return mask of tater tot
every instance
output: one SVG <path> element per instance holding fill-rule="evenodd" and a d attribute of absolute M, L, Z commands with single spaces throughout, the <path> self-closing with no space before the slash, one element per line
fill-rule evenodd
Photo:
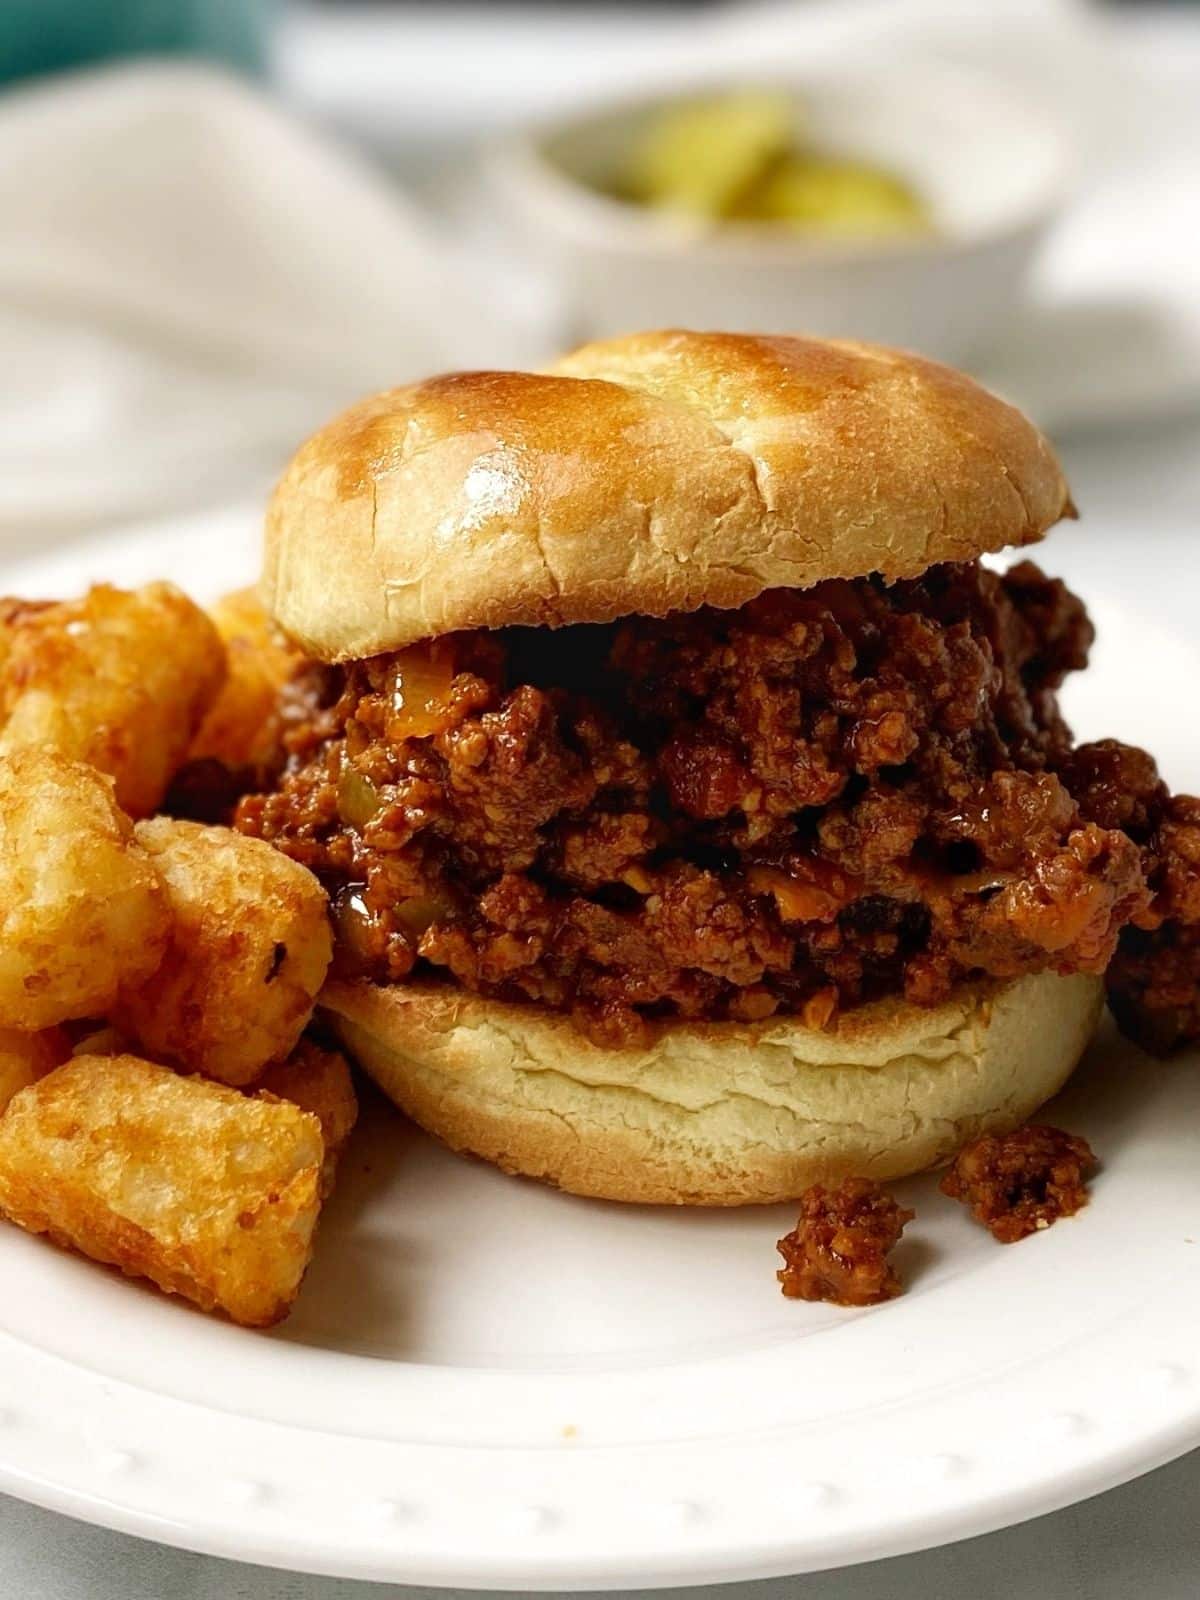
<path fill-rule="evenodd" d="M 357 1120 L 358 1106 L 350 1069 L 345 1057 L 338 1050 L 326 1050 L 305 1037 L 286 1060 L 271 1065 L 256 1085 L 257 1091 L 287 1100 L 318 1117 L 322 1130 L 325 1152 L 322 1176 L 322 1194 L 325 1198 L 333 1189 L 338 1161 Z"/>
<path fill-rule="evenodd" d="M 26 751 L 0 758 L 0 1026 L 36 1030 L 71 1019 L 105 1016 L 123 981 L 140 983 L 155 969 L 167 946 L 169 916 L 164 889 L 150 857 L 134 836 L 133 826 L 114 801 L 111 781 L 90 767 L 49 752 Z"/>
<path fill-rule="evenodd" d="M 30 1032 L 0 1028 L 0 1116 L 16 1094 L 64 1062 L 71 1052 L 69 1039 L 59 1028 Z"/>
<path fill-rule="evenodd" d="M 0 1123 L 0 1211 L 16 1224 L 133 1276 L 147 1277 L 166 1293 L 181 1294 L 207 1310 L 219 1308 L 241 1324 L 264 1327 L 287 1315 L 308 1263 L 319 1206 L 323 1143 L 318 1118 L 282 1100 L 250 1097 L 200 1078 L 185 1077 L 130 1055 L 77 1057 L 15 1096 Z"/>
<path fill-rule="evenodd" d="M 220 689 L 225 673 L 225 652 L 214 625 L 205 613 L 170 583 L 154 583 L 131 593 L 100 584 L 79 600 L 44 605 L 0 602 L 6 648 L 0 652 L 0 755 L 31 748 L 52 749 L 65 756 L 90 763 L 115 779 L 117 802 L 133 817 L 149 816 L 160 804 L 171 778 L 185 758 L 194 733 Z"/>
<path fill-rule="evenodd" d="M 117 1028 L 107 1024 L 102 1024 L 87 1032 L 75 1041 L 70 1051 L 72 1055 L 89 1055 L 110 1056 L 131 1053 L 130 1042 Z"/>
<path fill-rule="evenodd" d="M 301 662 L 301 653 L 290 644 L 261 605 L 254 589 L 241 589 L 221 598 L 209 612 L 226 649 L 228 670 L 225 683 L 205 717 L 188 753 L 191 761 L 213 760 L 233 770 L 267 768 L 276 758 L 280 738 L 279 691 Z"/>
<path fill-rule="evenodd" d="M 288 1056 L 308 1021 L 332 954 L 325 892 L 310 872 L 264 843 L 224 828 L 160 817 L 138 824 L 135 834 L 164 880 L 172 929 L 166 957 L 145 982 L 124 986 L 111 1020 L 138 1041 L 148 1056 L 237 1086 L 250 1084 L 270 1061 Z"/>

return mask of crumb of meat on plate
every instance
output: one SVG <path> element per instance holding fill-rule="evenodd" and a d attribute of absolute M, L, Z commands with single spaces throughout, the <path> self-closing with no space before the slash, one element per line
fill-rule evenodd
<path fill-rule="evenodd" d="M 976 1221 L 984 1225 L 1000 1243 L 1011 1243 L 1047 1228 L 1061 1217 L 1073 1215 L 1088 1203 L 1087 1180 L 1098 1166 L 1087 1140 L 1053 1127 L 1030 1124 L 1003 1135 L 985 1135 L 964 1146 L 941 1181 L 942 1193 L 967 1205 Z"/>
<path fill-rule="evenodd" d="M 786 1264 L 777 1274 L 786 1297 L 851 1306 L 872 1305 L 897 1296 L 904 1286 L 887 1258 L 915 1213 L 900 1206 L 890 1194 L 870 1180 L 850 1178 L 833 1191 L 816 1184 L 801 1196 L 801 1210 L 796 1226 L 777 1246 Z"/>

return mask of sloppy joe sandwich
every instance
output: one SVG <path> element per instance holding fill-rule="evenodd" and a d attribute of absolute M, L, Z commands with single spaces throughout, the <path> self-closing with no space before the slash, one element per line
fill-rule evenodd
<path fill-rule="evenodd" d="M 1058 461 L 1032 423 L 962 375 L 911 355 L 849 342 L 665 332 L 588 345 L 542 373 L 466 372 L 367 399 L 305 443 L 277 487 L 268 516 L 262 598 L 307 661 L 283 694 L 286 758 L 274 786 L 240 800 L 235 823 L 313 869 L 331 895 L 338 953 L 323 1004 L 342 1041 L 400 1107 L 453 1146 L 585 1195 L 706 1205 L 777 1201 L 845 1177 L 891 1179 L 949 1159 L 969 1137 L 1015 1128 L 1061 1086 L 1088 1041 L 1124 927 L 1125 1015 L 1161 1027 L 1153 940 L 1184 925 L 1164 865 L 1171 827 L 1200 847 L 1196 815 L 1166 794 L 1148 757 L 1113 743 L 1075 748 L 1055 699 L 1065 675 L 1084 666 L 1092 630 L 1079 600 L 1024 559 L 1000 576 L 979 558 L 1036 541 L 1073 507 Z M 1167 1031 L 1191 1025 L 1177 990 Z"/>

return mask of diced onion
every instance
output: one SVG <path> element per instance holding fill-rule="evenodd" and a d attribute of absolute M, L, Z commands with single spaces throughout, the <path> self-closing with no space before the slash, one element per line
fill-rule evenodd
<path fill-rule="evenodd" d="M 829 922 L 836 918 L 841 903 L 834 895 L 815 885 L 798 881 L 779 869 L 769 867 L 755 866 L 749 873 L 750 888 L 756 893 L 770 894 L 774 897 L 781 917 L 784 921 L 807 922 Z"/>
<path fill-rule="evenodd" d="M 393 740 L 426 737 L 441 731 L 448 723 L 446 704 L 454 677 L 453 660 L 449 652 L 438 649 L 434 646 L 419 645 L 400 651 L 394 660 L 392 687 L 392 715 L 389 721 L 389 735 Z"/>
<path fill-rule="evenodd" d="M 346 825 L 362 830 L 378 812 L 381 806 L 380 796 L 372 781 L 351 767 L 341 773 L 338 784 L 338 812 L 341 819 Z"/>
<path fill-rule="evenodd" d="M 435 922 L 446 920 L 451 914 L 453 909 L 446 901 L 434 896 L 417 896 L 400 901 L 394 908 L 395 920 L 406 936 L 414 943 Z"/>

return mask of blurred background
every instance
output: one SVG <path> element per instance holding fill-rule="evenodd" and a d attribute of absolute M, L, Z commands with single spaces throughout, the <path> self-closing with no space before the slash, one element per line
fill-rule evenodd
<path fill-rule="evenodd" d="M 0 320 L 0 541 L 13 552 L 91 528 L 259 492 L 304 432 L 363 391 L 447 367 L 536 363 L 559 346 L 600 334 L 668 323 L 857 335 L 910 345 L 966 366 L 1031 410 L 1059 439 L 1173 424 L 1200 406 L 1200 5 L 1091 4 L 1088 0 L 659 0 L 637 6 L 587 0 L 483 4 L 290 0 L 5 0 L 0 9 Z"/>

